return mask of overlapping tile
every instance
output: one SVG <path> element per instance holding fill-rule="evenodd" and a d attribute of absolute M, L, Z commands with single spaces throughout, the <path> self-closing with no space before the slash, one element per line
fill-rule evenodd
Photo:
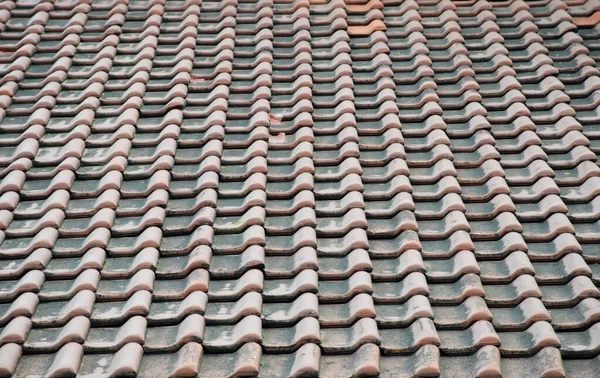
<path fill-rule="evenodd" d="M 5 1 L 0 8 L 0 376 L 265 376 L 380 377 L 453 376 L 593 376 L 598 354 L 599 289 L 598 130 L 600 80 L 597 1 L 429 1 L 117 0 L 60 2 Z"/>

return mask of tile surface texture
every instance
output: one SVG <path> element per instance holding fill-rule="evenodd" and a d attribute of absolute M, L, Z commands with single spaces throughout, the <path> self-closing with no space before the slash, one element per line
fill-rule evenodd
<path fill-rule="evenodd" d="M 93 0 L 4 0 L 0 2 L 0 377 L 325 377 L 597 377 L 600 366 L 600 0 Z"/>

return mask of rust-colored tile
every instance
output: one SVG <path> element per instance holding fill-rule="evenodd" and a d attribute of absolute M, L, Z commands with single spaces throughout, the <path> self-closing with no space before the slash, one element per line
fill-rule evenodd
<path fill-rule="evenodd" d="M 600 11 L 598 11 L 594 13 L 587 17 L 575 17 L 573 18 L 573 22 L 576 26 L 581 27 L 593 27 L 600 23 Z"/>
<path fill-rule="evenodd" d="M 348 26 L 348 34 L 351 36 L 367 36 L 372 34 L 376 31 L 385 31 L 386 27 L 384 23 L 380 20 L 375 20 L 365 26 Z"/>

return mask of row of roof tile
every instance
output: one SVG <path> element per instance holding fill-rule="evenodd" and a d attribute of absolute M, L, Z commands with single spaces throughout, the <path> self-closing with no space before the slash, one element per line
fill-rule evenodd
<path fill-rule="evenodd" d="M 597 321 L 600 315 L 598 254 L 597 165 L 599 67 L 591 22 L 596 1 L 567 5 L 560 1 L 413 1 L 325 2 L 116 0 L 95 2 L 3 2 L 0 10 L 0 375 L 272 376 L 534 376 L 594 375 L 599 351 Z"/>

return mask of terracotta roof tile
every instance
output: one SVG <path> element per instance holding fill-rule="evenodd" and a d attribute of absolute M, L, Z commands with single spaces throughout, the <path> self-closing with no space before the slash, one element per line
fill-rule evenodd
<path fill-rule="evenodd" d="M 119 0 L 54 2 L 7 1 L 0 4 L 0 282 L 0 376 L 68 375 L 253 376 L 566 376 L 593 375 L 596 367 L 599 269 L 597 196 L 599 135 L 597 128 L 600 81 L 598 31 L 594 21 L 600 10 L 597 0 L 503 1 L 378 1 Z"/>

